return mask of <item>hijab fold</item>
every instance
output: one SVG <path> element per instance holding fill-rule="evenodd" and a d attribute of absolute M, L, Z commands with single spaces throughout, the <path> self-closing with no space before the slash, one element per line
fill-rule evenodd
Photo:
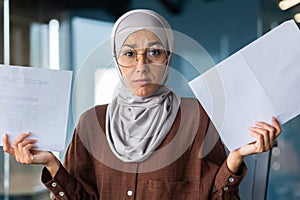
<path fill-rule="evenodd" d="M 108 107 L 108 111 L 106 123 L 106 127 L 109 128 L 106 133 L 108 142 L 111 149 L 115 156 L 125 162 L 140 162 L 148 158 L 156 150 L 170 130 L 176 117 L 180 102 L 180 98 L 175 95 L 171 90 L 163 86 L 161 86 L 154 94 L 149 97 L 140 97 L 133 95 L 129 89 L 123 88 L 118 97 L 114 99 L 112 103 Z"/>

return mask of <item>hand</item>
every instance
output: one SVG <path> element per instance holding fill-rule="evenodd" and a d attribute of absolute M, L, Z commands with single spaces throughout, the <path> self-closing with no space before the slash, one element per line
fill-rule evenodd
<path fill-rule="evenodd" d="M 35 146 L 36 140 L 32 139 L 25 139 L 31 136 L 29 132 L 22 134 L 15 139 L 12 144 L 14 145 L 10 146 L 9 138 L 7 134 L 4 135 L 3 142 L 3 150 L 8 153 L 12 156 L 15 157 L 16 161 L 23 164 L 40 164 L 45 165 L 53 177 L 55 177 L 54 176 L 58 170 L 60 163 L 52 153 L 48 151 L 45 151 L 33 150 Z"/>
<path fill-rule="evenodd" d="M 267 151 L 272 148 L 275 140 L 280 134 L 282 130 L 280 125 L 278 121 L 273 117 L 272 116 L 271 122 L 272 120 L 272 125 L 270 125 L 264 122 L 257 122 L 256 121 L 255 126 L 249 128 L 250 134 L 257 139 L 256 140 L 256 141 L 241 147 L 233 151 L 231 151 L 229 155 L 227 160 L 227 164 L 229 168 L 232 172 L 236 172 L 238 169 L 244 157 L 248 155 L 260 153 Z"/>
<path fill-rule="evenodd" d="M 272 116 L 271 122 L 272 120 L 272 125 L 270 125 L 264 122 L 256 122 L 255 125 L 257 126 L 250 127 L 249 130 L 252 136 L 256 138 L 256 141 L 254 142 L 239 148 L 239 149 L 235 150 L 238 151 L 240 155 L 245 156 L 253 154 L 261 153 L 269 150 L 272 148 L 275 140 L 280 134 L 282 130 L 280 125 L 278 121 L 273 117 Z"/>

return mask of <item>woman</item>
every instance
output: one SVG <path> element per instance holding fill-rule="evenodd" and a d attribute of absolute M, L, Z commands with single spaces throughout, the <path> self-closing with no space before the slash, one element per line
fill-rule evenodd
<path fill-rule="evenodd" d="M 164 85 L 168 76 L 168 72 L 174 50 L 174 39 L 168 22 L 160 15 L 150 10 L 133 10 L 125 14 L 115 23 L 112 33 L 112 46 L 113 56 L 123 84 L 116 98 L 108 105 L 97 106 L 85 112 L 81 117 L 76 127 L 73 138 L 68 148 L 63 166 L 50 152 L 34 150 L 35 140 L 28 139 L 29 133 L 22 134 L 10 145 L 8 135 L 4 137 L 4 151 L 15 157 L 18 162 L 28 164 L 41 164 L 45 166 L 42 173 L 42 181 L 52 193 L 54 198 L 61 199 L 151 199 L 239 199 L 238 186 L 246 172 L 246 167 L 243 162 L 244 156 L 269 150 L 272 146 L 274 140 L 281 132 L 280 126 L 274 117 L 271 125 L 263 122 L 257 122 L 250 130 L 256 141 L 231 152 L 226 156 L 223 144 L 218 140 L 205 155 L 198 152 L 203 148 L 204 137 L 216 137 L 216 131 L 207 115 L 197 100 L 188 98 L 180 98 Z"/>

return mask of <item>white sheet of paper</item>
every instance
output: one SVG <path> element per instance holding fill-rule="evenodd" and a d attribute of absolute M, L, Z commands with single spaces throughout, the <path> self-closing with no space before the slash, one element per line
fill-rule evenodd
<path fill-rule="evenodd" d="M 271 123 L 271 116 L 276 117 L 282 125 L 286 122 L 300 114 L 300 67 L 299 63 L 300 53 L 300 32 L 296 24 L 292 19 L 283 23 L 218 64 L 206 72 L 189 82 L 190 86 L 198 99 L 208 114 L 219 133 L 223 141 L 230 151 L 256 140 L 248 132 L 248 127 L 253 126 L 255 121 L 263 121 Z"/>
<path fill-rule="evenodd" d="M 72 75 L 72 71 L 62 70 L 53 70 L 29 67 L 9 66 L 0 65 L 0 138 L 1 136 L 0 145 L 3 146 L 3 133 L 8 133 L 11 142 L 22 133 L 29 131 L 31 134 L 30 138 L 37 139 L 36 148 L 43 150 L 60 151 L 65 148 L 65 144 L 68 116 Z"/>

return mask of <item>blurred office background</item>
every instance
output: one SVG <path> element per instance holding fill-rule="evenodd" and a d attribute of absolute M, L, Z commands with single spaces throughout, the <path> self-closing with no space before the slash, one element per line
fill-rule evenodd
<path fill-rule="evenodd" d="M 90 106 L 109 102 L 113 95 L 112 91 L 118 82 L 118 78 L 109 60 L 101 61 L 101 57 L 110 57 L 109 41 L 110 31 L 115 20 L 126 11 L 135 8 L 151 8 L 164 15 L 182 39 L 193 43 L 201 51 L 201 55 L 196 54 L 197 51 L 187 51 L 182 54 L 189 56 L 200 64 L 196 66 L 190 66 L 189 61 L 176 56 L 173 65 L 173 73 L 178 75 L 183 84 L 170 80 L 170 84 L 176 87 L 182 96 L 193 96 L 190 90 L 183 85 L 187 81 L 200 74 L 254 40 L 286 20 L 293 19 L 300 24 L 300 0 L 293 0 L 294 4 L 289 6 L 289 0 L 229 0 L 87 0 L 0 0 L 0 64 L 6 64 L 56 69 L 74 70 L 72 101 L 70 107 L 67 141 L 71 139 L 74 126 L 81 112 Z M 300 141 L 300 116 L 283 125 L 283 134 L 277 139 L 277 146 L 273 147 L 267 179 L 266 199 L 273 200 L 287 200 L 300 199 L 300 146 L 296 144 Z M 18 164 L 0 149 L 0 199 L 23 200 L 36 200 L 49 199 L 49 193 L 40 182 L 41 166 L 30 166 Z M 63 160 L 64 152 L 59 152 L 58 156 Z"/>

